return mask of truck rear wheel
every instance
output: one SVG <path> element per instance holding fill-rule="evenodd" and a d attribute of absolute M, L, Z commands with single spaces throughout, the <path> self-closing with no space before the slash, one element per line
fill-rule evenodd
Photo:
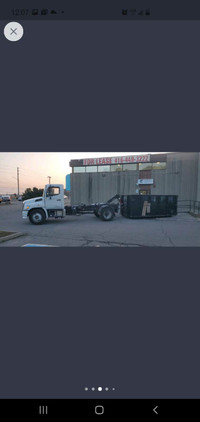
<path fill-rule="evenodd" d="M 104 221 L 110 221 L 112 220 L 114 216 L 114 212 L 113 208 L 108 205 L 104 205 L 106 206 L 102 206 L 99 211 L 101 219 Z"/>
<path fill-rule="evenodd" d="M 29 219 L 32 224 L 39 225 L 43 224 L 45 222 L 46 218 L 45 214 L 43 210 L 36 209 L 36 210 L 31 211 L 30 216 L 29 214 Z"/>

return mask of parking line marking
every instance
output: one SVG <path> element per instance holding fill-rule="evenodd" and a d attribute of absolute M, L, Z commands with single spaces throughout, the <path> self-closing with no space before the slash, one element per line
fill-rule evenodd
<path fill-rule="evenodd" d="M 24 244 L 26 245 L 22 245 L 22 247 L 54 247 L 54 245 L 50 245 L 38 244 Z"/>

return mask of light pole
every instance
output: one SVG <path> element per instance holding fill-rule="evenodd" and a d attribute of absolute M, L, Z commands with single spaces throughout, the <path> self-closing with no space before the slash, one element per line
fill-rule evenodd
<path fill-rule="evenodd" d="M 18 197 L 19 195 L 19 167 L 17 167 L 17 183 Z"/>

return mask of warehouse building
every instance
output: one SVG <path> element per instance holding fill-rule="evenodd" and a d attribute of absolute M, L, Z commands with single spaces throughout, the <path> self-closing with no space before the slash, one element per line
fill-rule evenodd
<path fill-rule="evenodd" d="M 113 157 L 73 160 L 70 161 L 72 172 L 70 176 L 70 187 L 72 204 L 83 202 L 84 203 L 101 202 L 106 201 L 117 193 L 121 195 L 141 194 L 162 195 L 178 195 L 179 200 L 187 200 L 200 201 L 200 152 L 175 152 L 163 154 L 150 154 L 132 155 Z M 69 186 L 69 175 L 67 181 Z"/>

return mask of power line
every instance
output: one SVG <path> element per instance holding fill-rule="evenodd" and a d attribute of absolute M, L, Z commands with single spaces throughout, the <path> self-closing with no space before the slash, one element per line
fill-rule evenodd
<path fill-rule="evenodd" d="M 45 174 L 32 169 L 31 167 L 27 168 L 19 166 L 21 167 L 19 168 L 25 171 L 28 171 L 30 174 L 30 171 L 37 174 L 38 175 L 42 175 L 46 177 L 46 175 L 43 175 Z"/>
<path fill-rule="evenodd" d="M 30 168 L 25 168 L 20 166 L 20 174 L 22 170 L 23 171 L 24 171 L 28 173 L 28 174 L 33 173 L 34 173 L 40 176 L 46 177 L 46 175 L 45 174 L 32 169 L 32 168 L 28 167 Z M 12 167 L 10 166 L 0 165 L 0 171 L 3 172 L 9 172 L 14 171 L 12 172 L 16 171 L 16 167 L 12 166 Z"/>
<path fill-rule="evenodd" d="M 32 168 L 31 167 L 27 168 L 20 166 L 20 174 L 26 172 L 26 176 L 29 175 L 31 174 L 29 173 L 33 173 L 37 174 L 37 176 L 41 177 L 46 178 L 46 175 L 43 173 L 36 170 Z M 15 172 L 16 167 L 12 166 L 10 166 L 3 164 L 2 166 L 0 163 L 0 172 L 11 172 L 11 171 Z"/>
<path fill-rule="evenodd" d="M 10 173 L 15 171 L 15 169 L 11 170 L 5 169 L 1 169 L 0 167 L 0 172 L 6 173 L 6 172 Z"/>
<path fill-rule="evenodd" d="M 10 166 L 3 164 L 4 165 L 0 164 L 0 168 L 4 169 L 8 169 L 8 170 L 16 168 L 12 165 Z"/>

